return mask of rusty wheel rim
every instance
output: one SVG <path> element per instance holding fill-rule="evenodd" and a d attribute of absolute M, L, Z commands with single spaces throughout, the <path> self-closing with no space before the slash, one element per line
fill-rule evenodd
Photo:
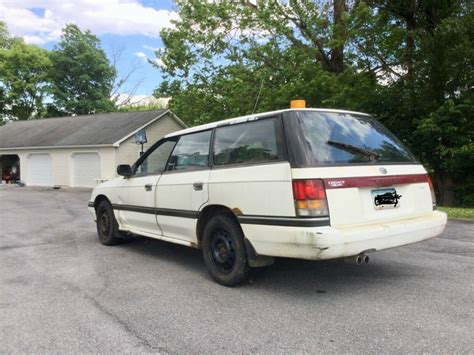
<path fill-rule="evenodd" d="M 103 236 L 108 236 L 110 232 L 111 226 L 111 221 L 109 216 L 107 212 L 105 211 L 101 214 L 100 218 L 100 222 L 99 224 L 100 230 Z"/>
<path fill-rule="evenodd" d="M 227 274 L 231 272 L 234 266 L 236 258 L 236 254 L 234 245 L 232 237 L 229 232 L 222 228 L 217 228 L 212 231 L 211 235 L 211 239 L 210 252 L 212 261 L 218 271 L 221 273 Z"/>

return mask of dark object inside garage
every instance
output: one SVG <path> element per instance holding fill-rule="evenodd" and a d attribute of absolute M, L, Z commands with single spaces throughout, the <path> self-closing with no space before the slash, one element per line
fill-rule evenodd
<path fill-rule="evenodd" d="M 7 183 L 14 183 L 20 181 L 20 160 L 18 155 L 0 155 L 0 162 L 1 180 Z"/>

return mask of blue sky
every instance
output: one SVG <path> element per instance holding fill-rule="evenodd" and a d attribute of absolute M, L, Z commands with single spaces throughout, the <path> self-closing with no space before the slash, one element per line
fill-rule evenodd
<path fill-rule="evenodd" d="M 150 95 L 162 80 L 160 71 L 147 62 L 147 58 L 155 59 L 154 50 L 162 47 L 162 42 L 159 36 L 160 30 L 171 26 L 170 20 L 177 18 L 173 2 L 169 0 L 19 0 L 0 0 L 0 21 L 6 22 L 11 34 L 23 37 L 27 42 L 36 44 L 48 49 L 52 49 L 59 39 L 61 30 L 66 23 L 75 23 L 82 29 L 89 29 L 101 39 L 103 48 L 111 59 L 114 52 L 122 49 L 121 57 L 117 64 L 119 75 L 124 76 L 133 68 L 135 68 L 133 75 L 127 84 L 122 88 L 120 92 L 130 93 L 136 89 L 136 95 Z"/>

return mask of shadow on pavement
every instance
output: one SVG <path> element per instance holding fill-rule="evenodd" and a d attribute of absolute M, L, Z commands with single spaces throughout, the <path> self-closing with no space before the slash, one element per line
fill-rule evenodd
<path fill-rule="evenodd" d="M 239 287 L 261 289 L 292 293 L 296 290 L 301 294 L 322 294 L 330 292 L 342 292 L 347 293 L 348 289 L 366 289 L 373 286 L 380 287 L 385 284 L 389 285 L 394 283 L 396 279 L 415 277 L 417 272 L 415 266 L 397 261 L 394 257 L 388 258 L 386 253 L 375 253 L 368 265 L 360 266 L 344 263 L 340 261 L 312 261 L 296 259 L 277 258 L 274 265 L 268 267 L 252 269 L 248 282 Z M 173 265 L 196 273 L 197 277 L 206 282 L 214 283 L 208 274 L 200 250 L 195 249 L 149 238 L 137 237 L 118 247 L 130 252 L 136 253 L 145 258 L 155 258 L 159 261 L 173 264 Z"/>

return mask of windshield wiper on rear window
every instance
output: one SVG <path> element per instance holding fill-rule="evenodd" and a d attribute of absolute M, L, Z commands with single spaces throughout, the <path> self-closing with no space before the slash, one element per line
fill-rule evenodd
<path fill-rule="evenodd" d="M 380 154 L 364 148 L 362 148 L 345 143 L 336 141 L 328 140 L 326 143 L 332 146 L 333 146 L 349 151 L 360 153 L 368 157 L 370 161 L 376 161 L 380 158 Z"/>

